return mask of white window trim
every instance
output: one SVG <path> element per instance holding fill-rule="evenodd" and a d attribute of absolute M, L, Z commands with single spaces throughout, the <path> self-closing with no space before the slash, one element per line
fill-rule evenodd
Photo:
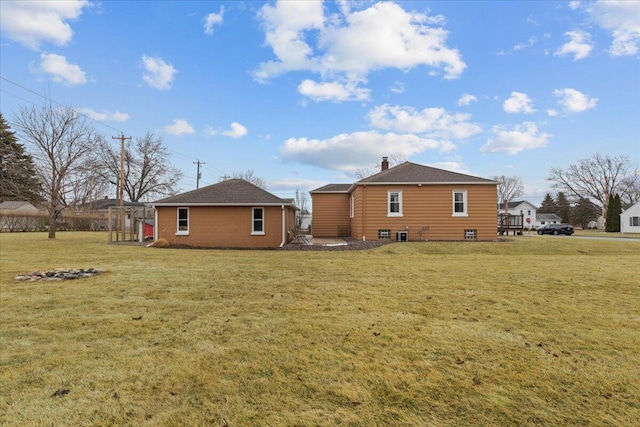
<path fill-rule="evenodd" d="M 176 211 L 176 231 L 175 235 L 189 235 L 190 225 L 190 215 L 189 208 L 187 207 L 178 207 Z M 180 220 L 179 211 L 183 209 L 187 211 L 187 230 L 180 230 Z"/>
<path fill-rule="evenodd" d="M 388 191 L 387 206 L 387 217 L 403 217 L 403 202 L 402 191 Z M 392 212 L 390 211 L 391 201 L 391 195 L 393 194 L 398 194 L 399 210 L 399 212 Z"/>
<path fill-rule="evenodd" d="M 467 190 L 453 190 L 452 193 L 452 216 L 455 217 L 468 217 L 468 207 Z M 457 193 L 462 193 L 463 195 L 463 201 L 462 199 L 463 207 L 463 212 L 456 212 L 455 209 L 456 202 L 455 197 Z"/>
<path fill-rule="evenodd" d="M 261 207 L 254 207 L 253 209 L 252 207 L 251 224 L 251 231 L 252 229 L 251 235 L 254 236 L 260 236 L 265 235 L 265 209 Z M 262 212 L 262 231 L 255 231 L 254 229 L 255 217 L 255 211 L 257 210 L 261 210 Z"/>
<path fill-rule="evenodd" d="M 350 196 L 350 218 L 354 218 L 355 208 L 354 203 L 355 205 L 354 197 L 352 193 Z"/>

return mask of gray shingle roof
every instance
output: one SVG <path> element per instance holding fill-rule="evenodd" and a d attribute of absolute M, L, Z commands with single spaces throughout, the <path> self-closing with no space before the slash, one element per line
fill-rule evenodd
<path fill-rule="evenodd" d="M 291 205 L 290 199 L 285 200 L 278 197 L 261 188 L 254 185 L 242 179 L 230 179 L 219 183 L 166 198 L 150 203 L 152 205 L 220 205 L 271 205 L 275 204 L 282 205 Z"/>
<path fill-rule="evenodd" d="M 92 208 L 98 210 L 105 210 L 111 207 L 119 207 L 119 199 L 100 199 L 92 202 L 88 205 Z M 123 201 L 123 206 L 128 207 L 144 207 L 146 203 L 138 202 Z"/>
<path fill-rule="evenodd" d="M 311 193 L 318 192 L 348 192 L 352 184 L 329 184 L 324 186 L 317 189 L 311 191 Z"/>
<path fill-rule="evenodd" d="M 10 210 L 15 209 L 17 209 L 25 205 L 30 205 L 28 202 L 24 201 L 4 201 L 0 203 L 0 209 Z"/>
<path fill-rule="evenodd" d="M 363 184 L 445 184 L 458 183 L 497 184 L 497 182 L 492 180 L 422 165 L 410 162 L 406 162 L 388 169 L 363 179 L 353 184 L 329 184 L 311 191 L 311 193 L 330 192 L 349 192 L 353 186 Z"/>
<path fill-rule="evenodd" d="M 481 183 L 492 184 L 497 182 L 492 180 L 473 176 L 409 162 L 406 162 L 401 164 L 360 180 L 355 184 L 384 183 L 419 183 L 426 184 L 449 183 Z"/>
<path fill-rule="evenodd" d="M 546 220 L 550 220 L 561 221 L 561 217 L 554 213 L 537 213 L 536 217 L 538 221 L 543 220 L 548 221 Z"/>

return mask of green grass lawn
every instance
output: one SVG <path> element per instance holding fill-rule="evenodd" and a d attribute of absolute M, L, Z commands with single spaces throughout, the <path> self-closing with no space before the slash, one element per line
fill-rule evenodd
<path fill-rule="evenodd" d="M 43 233 L 0 234 L 0 425 L 17 426 L 127 425 L 196 426 L 474 426 L 539 425 L 634 426 L 640 416 L 640 241 L 615 242 L 554 237 L 518 237 L 495 243 L 396 243 L 367 251 L 255 251 L 163 249 L 108 244 L 105 233 L 59 233 L 56 241 L 48 241 Z M 109 271 L 98 277 L 56 282 L 14 282 L 15 275 L 58 267 L 103 268 Z"/>

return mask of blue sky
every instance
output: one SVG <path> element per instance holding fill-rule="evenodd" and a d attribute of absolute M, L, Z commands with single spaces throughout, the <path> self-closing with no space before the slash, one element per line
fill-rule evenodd
<path fill-rule="evenodd" d="M 223 175 L 250 170 L 266 181 L 268 190 L 282 197 L 293 197 L 296 189 L 306 191 L 331 183 L 353 183 L 356 170 L 372 169 L 382 156 L 403 155 L 413 162 L 480 176 L 517 175 L 525 182 L 525 199 L 538 204 L 552 185 L 546 180 L 550 167 L 564 167 L 595 154 L 628 155 L 636 167 L 640 162 L 640 1 L 562 1 L 332 2 L 115 1 L 15 2 L 2 0 L 1 11 L 0 109 L 9 122 L 22 106 L 41 105 L 46 94 L 62 105 L 73 106 L 96 120 L 96 129 L 109 138 L 122 132 L 137 139 L 150 131 L 161 137 L 171 153 L 171 162 L 185 173 L 180 190 L 195 189 L 196 160 L 203 162 L 201 186 L 218 182 Z"/>

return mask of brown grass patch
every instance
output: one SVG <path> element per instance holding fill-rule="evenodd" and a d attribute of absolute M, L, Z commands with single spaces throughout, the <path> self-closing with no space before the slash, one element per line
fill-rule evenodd
<path fill-rule="evenodd" d="M 557 238 L 517 237 L 501 243 L 407 243 L 386 245 L 375 250 L 339 252 L 176 250 L 155 251 L 143 247 L 108 245 L 105 233 L 60 233 L 57 241 L 48 241 L 43 234 L 0 234 L 0 349 L 0 425 L 160 425 L 164 426 L 373 425 L 433 426 L 462 425 L 633 425 L 640 417 L 640 316 L 638 242 L 616 242 Z M 84 281 L 18 283 L 11 280 L 18 272 L 79 264 L 105 268 L 111 273 Z"/>

